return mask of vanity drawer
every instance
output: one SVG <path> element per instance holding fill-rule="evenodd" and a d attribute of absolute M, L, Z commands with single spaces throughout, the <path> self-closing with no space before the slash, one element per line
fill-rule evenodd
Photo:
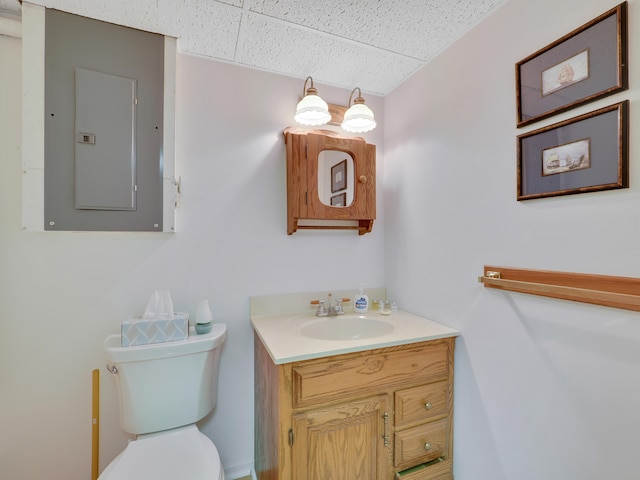
<path fill-rule="evenodd" d="M 453 480 L 452 465 L 452 460 L 446 460 L 439 463 L 427 466 L 423 468 L 419 467 L 403 472 L 397 473 L 395 477 L 398 480 Z"/>
<path fill-rule="evenodd" d="M 447 400 L 448 396 L 449 383 L 445 381 L 429 384 L 398 391 L 395 392 L 395 426 L 399 427 L 419 422 L 424 422 L 447 414 L 448 404 Z"/>
<path fill-rule="evenodd" d="M 407 468 L 422 463 L 428 462 L 443 456 L 447 453 L 448 425 L 448 419 L 442 420 L 421 425 L 414 427 L 395 433 L 394 464 L 396 468 Z"/>
<path fill-rule="evenodd" d="M 338 357 L 332 357 L 295 363 L 292 368 L 293 396 L 293 408 L 306 406 L 369 394 L 386 389 L 419 383 L 428 383 L 448 378 L 450 363 L 450 352 L 447 341 L 437 341 L 425 342 L 411 348 L 401 347 L 392 347 L 363 353 L 342 355 Z"/>

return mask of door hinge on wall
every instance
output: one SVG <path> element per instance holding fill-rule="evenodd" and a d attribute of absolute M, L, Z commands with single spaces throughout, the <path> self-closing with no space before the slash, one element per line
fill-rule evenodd
<path fill-rule="evenodd" d="M 289 446 L 293 446 L 294 440 L 294 436 L 293 431 L 291 428 L 288 433 L 289 438 L 288 440 Z"/>

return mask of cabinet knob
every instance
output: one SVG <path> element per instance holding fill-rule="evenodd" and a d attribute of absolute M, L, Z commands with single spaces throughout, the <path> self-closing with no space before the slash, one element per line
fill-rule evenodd
<path fill-rule="evenodd" d="M 426 451 L 430 451 L 432 449 L 432 445 L 430 443 L 426 443 L 425 442 L 424 447 Z"/>
<path fill-rule="evenodd" d="M 366 183 L 367 181 L 367 177 L 365 175 L 361 175 L 359 178 L 359 182 L 362 183 Z"/>
<path fill-rule="evenodd" d="M 430 410 L 432 408 L 432 404 L 430 402 L 426 402 L 428 403 L 425 403 L 425 408 L 426 410 Z"/>

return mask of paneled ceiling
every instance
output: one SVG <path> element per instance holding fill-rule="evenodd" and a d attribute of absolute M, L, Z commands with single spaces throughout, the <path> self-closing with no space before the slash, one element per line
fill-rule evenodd
<path fill-rule="evenodd" d="M 350 89 L 357 86 L 369 94 L 386 95 L 507 0 L 108 0 L 32 0 L 35 4 L 136 28 L 178 37 L 178 51 L 211 58 L 303 79 L 310 75 L 319 83 Z M 0 14 L 11 15 L 21 14 L 20 0 L 0 0 Z"/>

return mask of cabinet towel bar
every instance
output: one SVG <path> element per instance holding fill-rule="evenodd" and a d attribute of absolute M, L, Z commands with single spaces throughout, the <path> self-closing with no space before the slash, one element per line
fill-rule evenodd
<path fill-rule="evenodd" d="M 581 302 L 636 311 L 640 311 L 640 279 L 636 278 L 562 272 L 513 268 L 509 267 L 485 266 L 483 275 L 478 279 L 485 287 Z"/>

